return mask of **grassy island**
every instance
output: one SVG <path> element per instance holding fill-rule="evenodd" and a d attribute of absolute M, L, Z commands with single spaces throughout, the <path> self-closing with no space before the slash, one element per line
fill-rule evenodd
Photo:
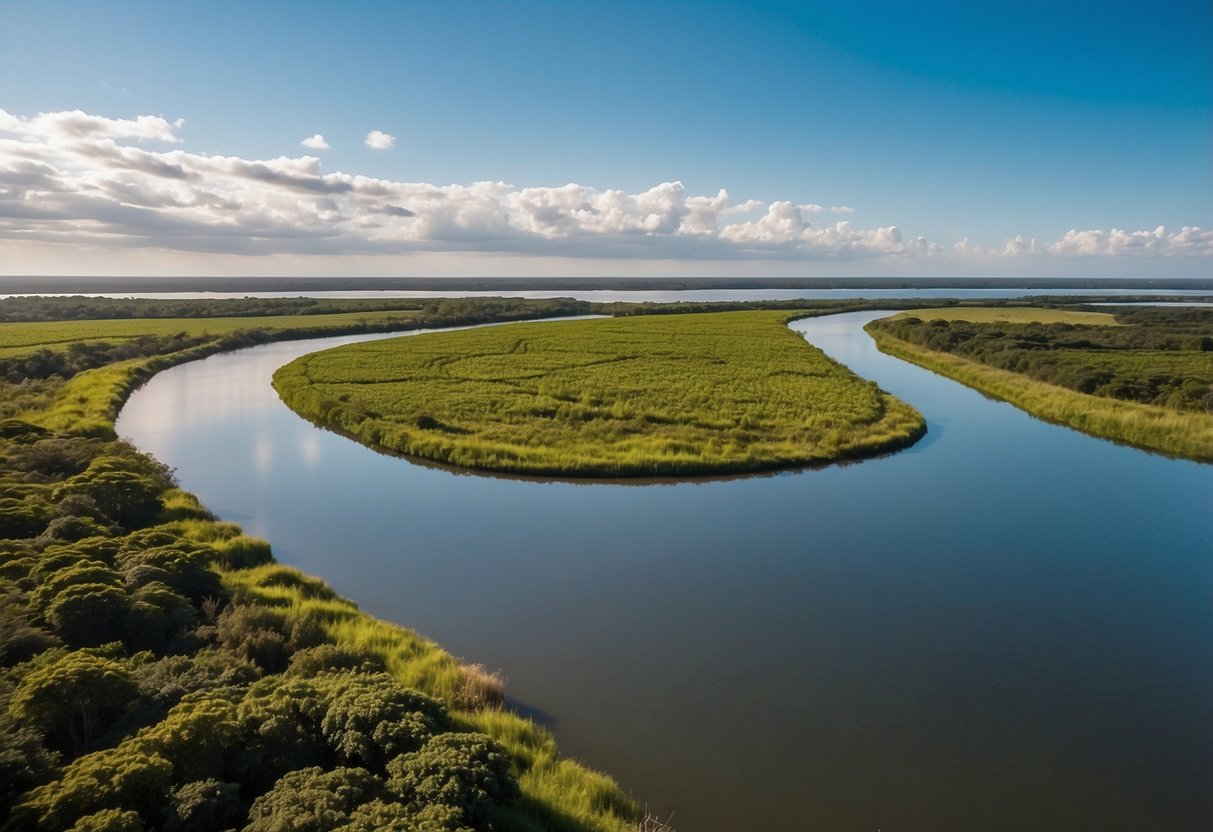
<path fill-rule="evenodd" d="M 872 322 L 866 328 L 881 350 L 1009 402 L 1039 418 L 1073 427 L 1089 434 L 1172 455 L 1213 462 L 1213 309 L 1139 306 L 1110 313 L 1049 309 L 923 309 Z"/>
<path fill-rule="evenodd" d="M 366 615 L 323 582 L 275 562 L 268 543 L 215 516 L 175 485 L 170 470 L 114 436 L 113 417 L 130 390 L 158 369 L 221 350 L 273 339 L 585 311 L 557 302 L 429 302 L 411 309 L 236 320 L 250 304 L 213 302 L 186 317 L 160 320 L 164 305 L 133 300 L 121 319 L 89 319 L 114 305 L 82 299 L 0 302 L 0 826 L 12 830 L 377 830 L 630 832 L 644 821 L 638 806 L 610 779 L 561 756 L 544 729 L 504 708 L 500 679 L 407 629 Z M 278 302 L 278 311 L 294 316 L 309 303 Z"/>
<path fill-rule="evenodd" d="M 885 451 L 913 443 L 926 429 L 919 413 L 841 366 L 785 326 L 793 314 L 781 310 L 634 317 L 515 325 L 425 335 L 347 346 L 307 355 L 278 370 L 273 385 L 288 405 L 314 422 L 340 430 L 374 447 L 471 468 L 518 473 L 575 477 L 677 476 L 752 471 L 830 461 Z"/>

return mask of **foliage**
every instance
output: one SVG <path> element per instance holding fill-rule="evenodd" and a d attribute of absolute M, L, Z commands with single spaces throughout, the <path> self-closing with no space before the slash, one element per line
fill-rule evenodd
<path fill-rule="evenodd" d="M 292 409 L 380 448 L 469 467 L 524 473 L 578 476 L 631 476 L 701 474 L 768 469 L 874 453 L 909 444 L 925 430 L 921 417 L 913 409 L 859 378 L 786 328 L 786 312 L 740 312 L 515 325 L 350 345 L 302 357 L 277 371 L 273 384 Z"/>
<path fill-rule="evenodd" d="M 1182 324 L 1163 332 L 1150 332 L 1149 320 L 1157 319 L 1158 312 L 1146 317 L 1136 310 L 1118 313 L 1121 327 L 1024 327 L 1022 342 L 1036 346 L 987 350 L 980 346 L 962 347 L 968 341 L 1007 341 L 1011 327 L 998 325 L 999 334 L 983 333 L 966 339 L 953 337 L 987 325 L 937 321 L 927 324 L 916 318 L 877 320 L 866 327 L 881 350 L 1008 401 L 1038 417 L 1073 427 L 1094 435 L 1161 452 L 1213 461 L 1213 415 L 1202 407 L 1211 375 L 1205 372 L 1213 352 L 1184 353 L 1213 315 L 1184 316 L 1186 309 L 1167 313 L 1188 318 L 1188 333 Z M 1067 339 L 1082 338 L 1085 347 L 1076 350 Z M 1137 383 L 1144 373 L 1149 384 Z M 1133 349 L 1135 344 L 1147 345 L 1148 349 Z M 1005 369 L 997 363 L 1007 363 L 1015 369 Z M 1151 349 L 1166 344 L 1173 349 Z"/>
<path fill-rule="evenodd" d="M 431 805 L 448 806 L 458 810 L 470 825 L 477 825 L 490 816 L 495 805 L 512 801 L 519 795 L 517 783 L 512 773 L 509 757 L 501 746 L 485 735 L 448 733 L 434 737 L 419 751 L 402 756 L 390 763 L 388 789 L 405 802 L 419 808 Z"/>
<path fill-rule="evenodd" d="M 171 804 L 165 809 L 164 832 L 205 832 L 233 828 L 244 818 L 246 811 L 240 798 L 238 784 L 223 782 L 213 779 L 188 782 L 173 790 Z"/>
<path fill-rule="evenodd" d="M 317 766 L 292 771 L 282 777 L 271 790 L 257 799 L 251 807 L 245 832 L 277 832 L 288 829 L 294 832 L 329 832 L 345 824 L 354 809 L 378 795 L 382 788 L 380 780 L 364 769 L 340 767 L 327 771 Z"/>
<path fill-rule="evenodd" d="M 174 487 L 170 471 L 113 436 L 112 417 L 128 392 L 159 369 L 222 349 L 284 337 L 396 327 L 401 311 L 336 318 L 320 308 L 297 312 L 308 320 L 242 318 L 253 331 L 215 318 L 76 321 L 76 326 L 5 324 L 0 339 L 17 348 L 2 358 L 8 379 L 0 383 L 0 662 L 0 811 L 10 830 L 229 829 L 244 826 L 250 807 L 290 773 L 318 765 L 322 772 L 362 770 L 369 788 L 343 815 L 347 832 L 364 829 L 450 830 L 476 828 L 618 830 L 632 828 L 637 809 L 611 780 L 560 757 L 550 734 L 509 711 L 496 709 L 501 689 L 491 675 L 462 663 L 410 630 L 369 617 L 323 582 L 273 562 L 269 544 L 215 520 L 193 496 Z M 584 312 L 581 302 L 500 300 L 409 303 L 407 326 Z M 441 737 L 465 737 L 469 730 L 491 735 L 497 745 L 471 748 Z M 414 768 L 394 767 L 399 783 L 417 781 L 393 794 L 388 769 L 411 754 Z M 48 341 L 18 344 L 39 325 Z M 50 302 L 25 307 L 52 314 Z M 451 803 L 427 802 L 430 791 Z"/>
<path fill-rule="evenodd" d="M 75 755 L 87 750 L 126 709 L 137 692 L 137 687 L 130 674 L 121 664 L 80 651 L 64 653 L 27 673 L 18 686 L 9 704 L 9 715 L 20 723 L 34 727 L 45 734 L 52 747 Z"/>

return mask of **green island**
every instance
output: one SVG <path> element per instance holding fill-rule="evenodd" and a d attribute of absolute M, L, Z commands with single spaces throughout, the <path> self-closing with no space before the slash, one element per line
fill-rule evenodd
<path fill-rule="evenodd" d="M 0 813 L 5 829 L 134 832 L 141 830 L 470 830 L 636 830 L 647 818 L 612 780 L 560 755 L 549 732 L 506 708 L 499 676 L 463 662 L 408 629 L 368 616 L 321 581 L 275 562 L 269 544 L 213 517 L 193 496 L 177 488 L 168 469 L 114 436 L 113 419 L 136 385 L 161 368 L 219 351 L 284 338 L 584 313 L 588 304 L 563 301 L 431 301 L 390 310 L 316 310 L 307 302 L 214 303 L 188 317 L 165 319 L 157 302 L 134 301 L 118 320 L 95 317 L 105 303 L 76 298 L 0 304 L 0 484 Z"/>
<path fill-rule="evenodd" d="M 1206 461 L 1213 460 L 1213 309 L 1156 306 L 1121 308 L 1112 313 L 1054 309 L 997 308 L 986 310 L 953 307 L 924 309 L 874 321 L 865 328 L 882 351 L 939 373 L 994 397 L 1003 399 L 1040 418 L 1079 429 L 1084 432 L 1149 450 Z"/>
<path fill-rule="evenodd" d="M 565 477 L 642 477 L 733 473 L 825 462 L 888 451 L 914 442 L 926 429 L 919 413 L 826 356 L 786 326 L 790 319 L 807 313 L 767 310 L 613 318 L 493 327 L 348 345 L 304 356 L 277 370 L 273 384 L 287 405 L 313 422 L 338 430 L 376 448 L 473 469 Z"/>

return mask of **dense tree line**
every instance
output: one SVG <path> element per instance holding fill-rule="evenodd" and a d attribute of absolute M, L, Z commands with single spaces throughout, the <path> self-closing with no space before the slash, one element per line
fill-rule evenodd
<path fill-rule="evenodd" d="M 914 317 L 891 318 L 872 323 L 872 327 L 917 346 L 956 355 L 1082 393 L 1168 407 L 1176 410 L 1213 412 L 1213 309 L 1143 306 L 1116 312 L 1117 326 L 1094 326 L 1059 323 L 1041 324 L 974 323 L 962 320 L 924 320 Z"/>
<path fill-rule="evenodd" d="M 254 317 L 282 315 L 315 315 L 364 312 L 421 310 L 441 318 L 474 315 L 488 319 L 518 309 L 527 309 L 526 316 L 549 316 L 553 314 L 584 314 L 590 308 L 590 303 L 563 298 L 540 300 L 526 300 L 518 298 L 418 298 L 379 299 L 257 298 L 193 299 L 128 299 L 76 296 L 64 297 L 19 296 L 0 299 L 0 323 L 77 320 L 106 320 L 160 318 Z"/>

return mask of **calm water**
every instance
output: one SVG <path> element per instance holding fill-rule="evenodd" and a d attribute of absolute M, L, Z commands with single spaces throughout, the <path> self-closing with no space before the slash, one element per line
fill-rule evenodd
<path fill-rule="evenodd" d="M 807 339 L 924 412 L 930 434 L 912 449 L 865 463 L 731 481 L 642 486 L 548 483 L 459 474 L 384 456 L 307 424 L 280 404 L 268 383 L 274 368 L 299 355 L 352 338 L 267 345 L 162 372 L 132 398 L 119 419 L 119 432 L 177 469 L 180 481 L 215 511 L 272 541 L 279 559 L 321 576 L 373 613 L 416 627 L 461 657 L 505 670 L 510 695 L 553 727 L 565 751 L 611 773 L 682 830 L 1209 830 L 1213 734 L 1213 467 L 1161 458 L 1043 423 L 963 387 L 878 353 L 860 328 L 875 312 L 797 322 Z"/>
<path fill-rule="evenodd" d="M 1102 295 L 1114 300 L 1117 296 L 1185 295 L 1213 297 L 1213 290 L 1183 289 L 1154 290 L 1144 289 L 1053 289 L 1045 288 L 1023 289 L 867 289 L 731 289 L 652 291 L 648 290 L 598 290 L 462 291 L 456 290 L 418 291 L 404 290 L 256 292 L 219 292 L 47 293 L 47 297 L 65 297 L 82 294 L 91 297 L 168 299 L 173 300 L 193 299 L 276 298 L 310 297 L 327 299 L 346 298 L 376 299 L 445 297 L 464 298 L 509 296 L 535 299 L 565 297 L 601 302 L 702 302 L 811 299 L 897 298 L 916 299 L 951 298 L 987 299 L 1010 298 L 1047 295 L 1064 296 Z M 23 295 L 0 294 L 0 299 Z"/>

